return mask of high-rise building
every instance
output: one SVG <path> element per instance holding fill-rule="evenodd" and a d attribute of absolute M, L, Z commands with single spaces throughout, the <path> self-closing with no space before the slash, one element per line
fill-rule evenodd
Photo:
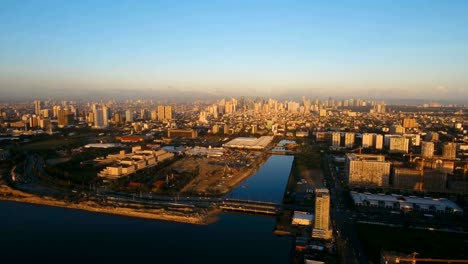
<path fill-rule="evenodd" d="M 49 116 L 49 109 L 41 109 L 41 116 L 45 118 L 48 118 Z"/>
<path fill-rule="evenodd" d="M 457 144 L 455 143 L 450 142 L 443 145 L 443 150 L 442 152 L 443 158 L 450 159 L 455 159 L 456 157 L 456 152 Z"/>
<path fill-rule="evenodd" d="M 390 167 L 390 162 L 385 161 L 385 156 L 381 155 L 376 155 L 356 154 L 352 153 L 346 155 L 346 171 L 348 183 L 350 186 L 354 186 L 387 187 L 389 183 Z"/>
<path fill-rule="evenodd" d="M 60 107 L 58 107 L 57 111 L 58 123 L 58 127 L 62 128 L 73 124 L 74 120 L 74 116 L 73 114 L 68 107 L 63 108 L 63 109 Z"/>
<path fill-rule="evenodd" d="M 133 122 L 133 111 L 129 110 L 126 110 L 125 115 L 126 119 L 124 120 L 127 122 Z"/>
<path fill-rule="evenodd" d="M 374 138 L 375 146 L 376 149 L 383 149 L 384 138 L 383 135 L 379 134 L 375 134 Z"/>
<path fill-rule="evenodd" d="M 409 142 L 411 146 L 420 146 L 421 139 L 419 134 L 403 134 L 403 136 L 409 139 Z"/>
<path fill-rule="evenodd" d="M 315 189 L 316 198 L 315 201 L 315 212 L 314 227 L 312 231 L 312 237 L 316 238 L 327 239 L 332 239 L 332 231 L 330 228 L 330 197 L 329 190 L 325 188 Z"/>
<path fill-rule="evenodd" d="M 108 126 L 109 116 L 109 109 L 108 107 L 104 105 L 105 106 L 95 105 L 97 104 L 93 105 L 94 123 L 94 128 L 105 128 Z"/>
<path fill-rule="evenodd" d="M 404 118 L 402 122 L 403 127 L 406 128 L 417 128 L 418 126 L 417 122 L 416 124 L 416 119 L 412 118 Z"/>
<path fill-rule="evenodd" d="M 39 100 L 35 100 L 34 103 L 35 113 L 38 117 L 41 113 L 41 101 Z"/>
<path fill-rule="evenodd" d="M 158 115 L 157 111 L 151 111 L 151 119 L 152 121 L 156 121 L 158 119 Z"/>
<path fill-rule="evenodd" d="M 332 142 L 331 142 L 333 147 L 340 147 L 341 141 L 341 133 L 339 132 L 332 132 L 332 136 L 331 138 Z"/>
<path fill-rule="evenodd" d="M 164 121 L 165 118 L 163 117 L 165 116 L 164 113 L 165 115 L 164 107 L 163 105 L 159 105 L 157 108 L 158 120 L 160 121 Z"/>
<path fill-rule="evenodd" d="M 421 145 L 421 156 L 424 158 L 432 158 L 434 154 L 434 143 L 432 142 L 427 142 L 423 141 Z"/>
<path fill-rule="evenodd" d="M 354 144 L 355 140 L 355 133 L 350 132 L 346 132 L 348 133 L 345 133 L 345 147 L 348 148 L 352 148 Z"/>
<path fill-rule="evenodd" d="M 165 106 L 164 109 L 164 116 L 165 120 L 172 120 L 172 114 L 173 114 L 172 110 L 172 106 Z"/>
<path fill-rule="evenodd" d="M 172 106 L 167 106 L 159 105 L 157 110 L 158 112 L 158 120 L 160 121 L 164 121 L 171 120 L 172 118 Z"/>
<path fill-rule="evenodd" d="M 201 123 L 205 123 L 209 122 L 207 120 L 207 116 L 205 111 L 201 111 L 199 115 L 199 122 Z"/>
<path fill-rule="evenodd" d="M 399 153 L 408 153 L 409 147 L 409 139 L 401 136 L 402 137 L 391 137 L 390 140 L 390 144 L 389 148 L 390 152 Z"/>

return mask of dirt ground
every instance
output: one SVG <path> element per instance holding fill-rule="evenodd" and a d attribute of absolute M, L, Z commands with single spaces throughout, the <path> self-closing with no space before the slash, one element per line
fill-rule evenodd
<path fill-rule="evenodd" d="M 181 191 L 183 193 L 188 193 L 202 195 L 220 195 L 228 192 L 237 185 L 257 171 L 258 167 L 267 159 L 262 155 L 259 157 L 255 156 L 255 160 L 252 155 L 252 162 L 249 166 L 237 167 L 224 165 L 222 159 L 202 157 L 190 157 L 178 161 L 170 166 L 173 168 L 177 168 L 185 172 L 190 172 L 195 173 L 198 175 L 188 183 Z"/>

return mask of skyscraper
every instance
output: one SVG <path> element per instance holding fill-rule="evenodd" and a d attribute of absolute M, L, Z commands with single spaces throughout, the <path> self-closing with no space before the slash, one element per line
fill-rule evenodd
<path fill-rule="evenodd" d="M 130 110 L 126 110 L 125 114 L 126 120 L 126 122 L 133 122 L 133 112 Z"/>
<path fill-rule="evenodd" d="M 34 103 L 35 113 L 38 117 L 40 115 L 41 111 L 41 101 L 39 100 L 35 100 Z"/>
<path fill-rule="evenodd" d="M 170 106 L 165 106 L 164 109 L 164 116 L 165 120 L 171 120 L 172 118 L 172 107 Z"/>
<path fill-rule="evenodd" d="M 109 109 L 107 106 L 103 105 L 104 106 L 97 105 L 93 105 L 94 123 L 94 127 L 97 128 L 105 128 L 108 126 L 109 116 Z"/>
<path fill-rule="evenodd" d="M 331 239 L 332 235 L 332 232 L 330 228 L 330 199 L 329 190 L 325 188 L 315 189 L 316 198 L 315 201 L 315 214 L 314 227 L 312 233 L 312 237 L 317 238 L 327 239 Z"/>

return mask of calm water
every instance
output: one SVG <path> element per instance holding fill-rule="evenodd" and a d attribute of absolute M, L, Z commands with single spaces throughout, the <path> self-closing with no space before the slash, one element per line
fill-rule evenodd
<path fill-rule="evenodd" d="M 278 155 L 272 155 L 266 162 L 254 175 L 245 180 L 236 188 L 225 197 L 228 197 L 238 199 L 243 199 L 267 201 L 274 202 L 282 202 L 284 193 L 291 169 L 292 164 L 294 157 L 292 156 Z"/>
<path fill-rule="evenodd" d="M 134 263 L 290 263 L 291 238 L 275 236 L 272 232 L 276 223 L 275 217 L 224 213 L 219 215 L 219 221 L 206 226 L 200 226 L 117 216 L 92 213 L 68 209 L 0 201 L 0 252 L 1 263 L 67 263 L 71 262 Z M 281 201 L 293 156 L 272 156 L 260 170 L 244 183 L 247 187 L 235 191 L 241 195 L 247 195 L 250 191 L 250 199 L 255 198 L 254 194 L 258 192 L 264 197 L 268 197 L 272 200 Z"/>

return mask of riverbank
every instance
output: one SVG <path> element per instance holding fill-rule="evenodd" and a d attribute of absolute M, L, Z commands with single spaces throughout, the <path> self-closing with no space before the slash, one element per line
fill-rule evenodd
<path fill-rule="evenodd" d="M 14 189 L 4 184 L 0 184 L 0 200 L 12 201 L 17 202 L 41 205 L 66 208 L 88 211 L 98 213 L 108 214 L 157 220 L 169 221 L 183 223 L 202 225 L 214 222 L 217 213 L 208 211 L 195 211 L 189 208 L 186 210 L 192 210 L 192 212 L 180 212 L 181 210 L 175 211 L 162 208 L 150 207 L 152 206 L 137 204 L 131 204 L 122 202 L 90 200 L 74 203 L 55 199 L 51 197 L 43 196 L 39 196 Z"/>

